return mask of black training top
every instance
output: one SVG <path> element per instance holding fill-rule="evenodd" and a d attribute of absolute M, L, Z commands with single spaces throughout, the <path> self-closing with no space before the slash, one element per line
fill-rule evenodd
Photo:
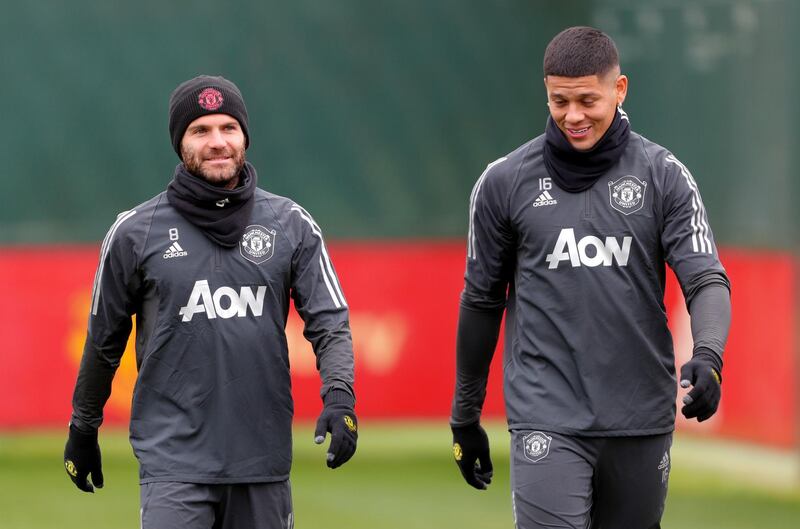
<path fill-rule="evenodd" d="M 133 396 L 130 437 L 140 468 L 141 482 L 180 481 L 199 483 L 237 483 L 287 480 L 291 464 L 291 424 L 293 408 L 285 327 L 291 298 L 305 325 L 305 336 L 313 345 L 323 383 L 322 394 L 335 387 L 353 393 L 353 356 L 347 305 L 322 237 L 321 229 L 304 209 L 287 199 L 256 188 L 252 217 L 237 247 L 228 248 L 214 243 L 169 204 L 165 192 L 119 216 L 104 239 L 93 291 L 88 334 L 74 396 L 72 421 L 79 429 L 98 429 L 112 381 L 132 327 L 131 316 L 136 314 L 136 353 L 138 376 Z"/>
<path fill-rule="evenodd" d="M 472 192 L 463 306 L 475 310 L 499 310 L 507 306 L 504 367 L 504 391 L 509 428 L 538 429 L 575 435 L 616 436 L 659 434 L 674 428 L 676 388 L 673 348 L 664 306 L 665 262 L 674 270 L 688 302 L 699 288 L 711 281 L 728 285 L 697 185 L 688 169 L 664 148 L 633 132 L 618 162 L 588 189 L 574 193 L 564 191 L 550 179 L 543 160 L 543 135 L 490 164 L 478 180 Z M 473 397 L 461 395 L 457 387 L 453 424 L 474 423 L 481 408 L 468 400 L 484 396 L 476 389 Z"/>

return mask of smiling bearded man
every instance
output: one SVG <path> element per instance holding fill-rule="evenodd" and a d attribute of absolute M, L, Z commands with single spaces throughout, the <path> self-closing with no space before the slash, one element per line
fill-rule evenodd
<path fill-rule="evenodd" d="M 233 83 L 221 77 L 200 76 L 180 84 L 169 98 L 169 131 L 174 150 L 182 158 L 166 191 L 118 216 L 103 242 L 93 290 L 87 337 L 75 391 L 64 464 L 70 478 L 81 491 L 90 492 L 104 485 L 98 435 L 113 378 L 136 317 L 136 358 L 138 373 L 131 408 L 130 438 L 140 469 L 142 529 L 189 527 L 196 529 L 292 529 L 294 519 L 289 478 L 292 458 L 292 397 L 285 327 L 291 301 L 305 323 L 305 336 L 311 341 L 322 380 L 323 407 L 313 440 L 320 445 L 331 434 L 326 464 L 337 469 L 354 455 L 358 436 L 353 387 L 353 354 L 347 305 L 317 223 L 299 204 L 258 188 L 256 170 L 244 157 L 249 144 L 248 116 L 241 93 Z"/>

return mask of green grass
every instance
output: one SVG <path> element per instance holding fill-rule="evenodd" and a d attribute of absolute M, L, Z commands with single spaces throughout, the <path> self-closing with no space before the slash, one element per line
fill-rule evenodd
<path fill-rule="evenodd" d="M 332 472 L 324 464 L 324 449 L 313 444 L 311 425 L 298 425 L 295 434 L 295 461 L 292 477 L 296 524 L 297 529 L 336 528 L 360 529 L 429 528 L 512 528 L 508 472 L 508 435 L 499 424 L 490 428 L 496 479 L 488 491 L 477 491 L 464 484 L 451 459 L 449 431 L 445 423 L 374 423 L 362 421 L 358 453 L 350 463 Z M 106 487 L 93 495 L 76 490 L 62 469 L 63 432 L 0 434 L 0 527 L 11 529 L 77 528 L 116 529 L 135 529 L 139 527 L 137 467 L 124 432 L 101 432 Z M 673 467 L 663 528 L 697 529 L 786 529 L 800 526 L 800 490 L 795 480 L 782 478 L 797 461 L 787 454 L 767 461 L 756 449 L 732 449 L 678 439 L 673 450 Z M 737 462 L 747 461 L 753 466 L 743 466 Z"/>

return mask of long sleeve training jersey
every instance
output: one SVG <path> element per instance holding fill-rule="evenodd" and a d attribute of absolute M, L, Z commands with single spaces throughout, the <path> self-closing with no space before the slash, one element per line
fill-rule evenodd
<path fill-rule="evenodd" d="M 243 483 L 287 480 L 291 464 L 291 426 L 293 407 L 285 327 L 291 298 L 306 327 L 304 333 L 314 348 L 323 384 L 322 395 L 334 387 L 353 393 L 353 356 L 347 304 L 317 224 L 303 208 L 284 198 L 256 188 L 254 210 L 238 246 L 230 248 L 215 244 L 168 203 L 165 192 L 119 216 L 104 239 L 92 296 L 87 339 L 73 399 L 73 424 L 82 429 L 98 429 L 113 377 L 132 327 L 131 315 L 136 315 L 136 357 L 138 376 L 132 400 L 130 439 L 140 466 L 140 482 L 179 481 L 198 483 Z"/>
<path fill-rule="evenodd" d="M 587 190 L 573 194 L 560 189 L 548 175 L 543 159 L 544 136 L 537 137 L 508 155 L 491 163 L 476 183 L 471 196 L 467 264 L 461 305 L 472 310 L 495 311 L 506 307 L 504 390 L 509 428 L 548 430 L 571 435 L 604 436 L 653 435 L 674 429 L 676 386 L 673 348 L 664 305 L 665 263 L 674 270 L 688 303 L 704 284 L 719 283 L 729 287 L 696 183 L 688 169 L 666 149 L 632 132 L 627 147 L 617 164 Z M 464 415 L 453 418 L 456 423 L 477 419 Z"/>

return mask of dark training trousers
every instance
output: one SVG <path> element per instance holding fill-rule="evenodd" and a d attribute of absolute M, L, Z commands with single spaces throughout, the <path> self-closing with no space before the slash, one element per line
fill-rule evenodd
<path fill-rule="evenodd" d="M 244 484 L 197 484 L 174 482 L 161 482 L 141 484 L 141 529 L 293 529 L 293 517 L 290 482 L 286 480 L 281 482 Z"/>
<path fill-rule="evenodd" d="M 631 437 L 577 437 L 542 431 L 518 430 L 511 432 L 511 482 L 514 516 L 517 529 L 659 529 L 665 504 L 670 466 L 671 433 L 651 436 Z"/>

